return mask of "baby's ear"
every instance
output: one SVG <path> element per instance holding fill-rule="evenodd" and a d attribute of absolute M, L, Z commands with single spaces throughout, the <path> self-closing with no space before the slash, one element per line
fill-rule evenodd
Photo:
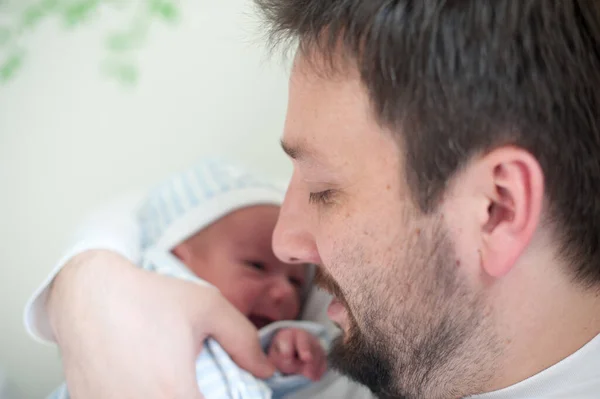
<path fill-rule="evenodd" d="M 174 247 L 172 251 L 173 255 L 174 255 L 185 264 L 187 264 L 191 261 L 192 257 L 192 252 L 191 248 L 188 244 L 187 241 L 182 242 L 184 243 L 179 244 L 175 247 Z"/>

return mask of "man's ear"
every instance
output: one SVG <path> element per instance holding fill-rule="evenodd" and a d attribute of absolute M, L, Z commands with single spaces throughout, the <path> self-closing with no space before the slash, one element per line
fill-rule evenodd
<path fill-rule="evenodd" d="M 481 221 L 481 245 L 480 252 L 482 269 L 491 277 L 501 277 L 508 273 L 529 244 L 539 223 L 543 205 L 544 191 L 544 178 L 542 169 L 537 160 L 528 152 L 522 149 L 514 147 L 502 147 L 487 154 L 476 163 L 481 169 L 478 174 L 483 183 L 479 186 L 482 190 L 481 194 L 485 199 L 484 217 Z"/>

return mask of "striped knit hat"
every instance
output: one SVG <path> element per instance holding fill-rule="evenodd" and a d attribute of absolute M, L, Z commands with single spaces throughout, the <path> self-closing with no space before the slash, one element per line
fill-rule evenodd
<path fill-rule="evenodd" d="M 186 171 L 175 175 L 152 190 L 139 208 L 138 217 L 142 233 L 142 251 L 150 247 L 161 250 L 170 251 L 176 246 L 217 220 L 238 209 L 256 205 L 281 205 L 284 197 L 284 189 L 271 182 L 261 179 L 240 167 L 224 160 L 210 158 L 204 160 Z"/>

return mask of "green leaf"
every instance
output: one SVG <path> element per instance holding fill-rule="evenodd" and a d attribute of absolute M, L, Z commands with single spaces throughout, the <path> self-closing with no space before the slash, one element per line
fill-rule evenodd
<path fill-rule="evenodd" d="M 174 22 L 178 19 L 179 13 L 177 6 L 171 1 L 167 0 L 152 0 L 150 5 L 151 11 L 167 22 Z"/>
<path fill-rule="evenodd" d="M 133 64 L 127 63 L 113 63 L 104 69 L 111 76 L 117 79 L 120 83 L 130 85 L 134 85 L 137 83 L 139 75 L 137 68 Z"/>
<path fill-rule="evenodd" d="M 0 82 L 4 83 L 11 79 L 18 71 L 21 67 L 23 62 L 23 53 L 18 52 L 11 55 L 0 67 Z"/>
<path fill-rule="evenodd" d="M 45 8 L 39 5 L 35 5 L 26 9 L 23 13 L 22 20 L 22 24 L 24 28 L 31 28 L 35 27 L 40 20 L 47 15 Z"/>
<path fill-rule="evenodd" d="M 131 50 L 136 47 L 139 41 L 136 35 L 131 33 L 116 33 L 109 36 L 107 40 L 107 46 L 111 51 L 118 52 L 123 52 Z"/>
<path fill-rule="evenodd" d="M 122 83 L 132 85 L 136 84 L 138 80 L 138 72 L 136 68 L 130 65 L 124 65 L 119 68 L 117 73 L 115 75 Z"/>
<path fill-rule="evenodd" d="M 97 8 L 99 3 L 98 0 L 84 0 L 77 3 L 69 5 L 64 11 L 64 15 L 67 26 L 72 27 L 83 22 L 91 17 L 93 13 Z"/>
<path fill-rule="evenodd" d="M 11 30 L 7 27 L 0 27 L 0 47 L 2 47 L 9 43 L 12 37 L 12 35 Z"/>
<path fill-rule="evenodd" d="M 43 0 L 40 5 L 45 11 L 53 11 L 57 9 L 60 3 L 60 0 Z"/>

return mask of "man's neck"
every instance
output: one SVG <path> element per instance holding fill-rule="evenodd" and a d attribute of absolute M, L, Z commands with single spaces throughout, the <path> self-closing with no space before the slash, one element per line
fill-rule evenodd
<path fill-rule="evenodd" d="M 503 305 L 504 311 L 499 315 L 501 336 L 505 339 L 504 346 L 505 350 L 500 361 L 501 365 L 490 387 L 490 391 L 507 387 L 527 379 L 564 359 L 578 350 L 600 333 L 600 290 L 587 290 L 568 280 L 563 273 L 552 274 L 552 270 L 561 270 L 559 265 L 537 263 L 538 266 L 521 267 L 499 290 L 498 298 Z"/>

